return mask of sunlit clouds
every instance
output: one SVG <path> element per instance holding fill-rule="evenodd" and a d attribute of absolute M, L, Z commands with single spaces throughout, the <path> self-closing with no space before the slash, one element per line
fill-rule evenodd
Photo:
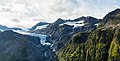
<path fill-rule="evenodd" d="M 72 19 L 82 16 L 92 16 L 98 18 L 103 18 L 107 13 L 120 7 L 120 1 L 118 0 L 0 0 L 0 23 L 1 25 L 5 25 L 9 27 L 13 27 L 28 28 L 32 27 L 32 26 L 41 21 L 53 22 L 54 21 L 58 18 L 68 19 Z"/>

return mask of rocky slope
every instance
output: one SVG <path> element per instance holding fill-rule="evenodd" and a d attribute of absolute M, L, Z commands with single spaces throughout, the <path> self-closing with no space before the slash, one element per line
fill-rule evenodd
<path fill-rule="evenodd" d="M 72 35 L 79 32 L 85 32 L 90 31 L 96 28 L 97 25 L 100 20 L 93 17 L 89 17 L 91 16 L 85 17 L 84 16 L 73 20 L 64 20 L 60 18 L 56 21 L 45 28 L 43 29 L 39 29 L 33 32 L 37 33 L 41 33 L 51 35 L 51 36 L 48 42 L 51 42 L 53 44 L 52 48 L 53 46 L 54 50 L 60 49 L 62 47 L 67 43 L 68 43 Z"/>
<path fill-rule="evenodd" d="M 59 61 L 119 61 L 120 59 L 120 24 L 119 26 L 120 22 L 119 23 L 120 19 L 119 17 L 120 13 L 120 9 L 118 9 L 116 10 L 111 12 L 106 15 L 100 23 L 100 24 L 97 29 L 95 29 L 92 31 L 88 32 L 84 32 L 78 33 L 73 36 L 71 40 L 65 47 L 61 49 L 56 53 L 58 57 Z"/>
<path fill-rule="evenodd" d="M 43 28 L 40 26 L 45 25 L 49 23 L 39 23 L 33 27 L 31 32 L 47 34 L 47 35 L 51 35 L 48 37 L 46 42 L 52 43 L 52 45 L 42 45 L 40 42 L 40 38 L 31 36 L 19 34 L 15 32 L 9 30 L 1 32 L 0 33 L 0 61 L 119 61 L 120 59 L 120 9 L 117 9 L 107 14 L 102 20 L 91 17 L 82 17 L 72 20 L 64 20 L 59 18 L 56 22 L 52 23 L 47 26 Z M 39 26 L 41 27 L 39 28 L 37 28 Z M 99 26 L 98 24 L 99 22 Z"/>

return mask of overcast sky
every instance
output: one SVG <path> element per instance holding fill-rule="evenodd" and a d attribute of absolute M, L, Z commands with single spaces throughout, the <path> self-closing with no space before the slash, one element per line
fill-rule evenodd
<path fill-rule="evenodd" d="M 58 18 L 69 19 L 73 19 L 77 18 L 81 16 L 92 16 L 98 18 L 103 18 L 107 13 L 116 9 L 116 8 L 120 8 L 120 0 L 0 0 L 0 23 L 1 25 L 5 25 L 9 27 L 31 27 L 37 23 L 41 21 L 53 22 Z"/>

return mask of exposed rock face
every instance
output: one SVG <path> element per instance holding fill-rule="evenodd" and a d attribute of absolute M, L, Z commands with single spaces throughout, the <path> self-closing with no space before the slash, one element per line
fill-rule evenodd
<path fill-rule="evenodd" d="M 72 38 L 70 42 L 64 47 L 57 52 L 57 54 L 59 61 L 119 61 L 120 59 L 120 25 L 114 25 L 116 24 L 120 24 L 120 22 L 116 22 L 116 21 L 120 21 L 119 15 L 120 13 L 119 9 L 118 9 L 114 11 L 109 13 L 109 14 L 105 16 L 101 23 L 103 23 L 105 24 L 101 26 L 101 24 L 99 27 L 94 30 L 89 32 L 79 33 L 75 34 Z M 109 28 L 108 26 L 109 24 Z"/>
<path fill-rule="evenodd" d="M 81 17 L 77 19 L 73 20 L 64 20 L 59 18 L 57 21 L 51 24 L 45 28 L 43 29 L 39 29 L 33 32 L 39 33 L 42 33 L 50 35 L 47 40 L 47 42 L 49 42 L 53 44 L 51 50 L 51 46 L 47 45 L 42 45 L 39 40 L 40 39 L 35 37 L 24 35 L 23 35 L 7 30 L 9 31 L 0 32 L 0 61 L 119 61 L 120 59 L 120 19 L 120 9 L 116 9 L 116 10 L 109 13 L 104 17 L 100 23 L 100 25 L 96 28 L 96 24 L 98 24 L 99 22 L 99 20 L 95 18 L 91 17 Z M 38 26 L 37 24 L 35 27 L 35 29 L 37 25 Z M 55 52 L 51 51 L 54 50 Z M 43 24 L 44 26 L 44 23 Z"/>
<path fill-rule="evenodd" d="M 34 38 L 36 37 L 29 36 L 18 34 L 12 31 L 3 31 L 5 32 L 0 32 L 0 61 L 44 61 L 44 52 L 43 54 L 44 50 L 42 50 L 43 46 L 40 44 L 39 39 L 40 38 Z"/>
<path fill-rule="evenodd" d="M 65 45 L 67 43 L 68 43 L 71 38 L 72 35 L 79 32 L 85 32 L 90 31 L 96 28 L 96 23 L 97 25 L 99 21 L 100 20 L 95 18 L 88 16 L 90 17 L 82 17 L 72 20 L 64 20 L 60 18 L 55 22 L 51 24 L 46 28 L 44 29 L 40 29 L 33 32 L 39 33 L 43 33 L 46 34 L 51 35 L 51 36 L 49 43 L 50 41 L 53 45 L 54 50 L 55 49 L 59 49 Z"/>

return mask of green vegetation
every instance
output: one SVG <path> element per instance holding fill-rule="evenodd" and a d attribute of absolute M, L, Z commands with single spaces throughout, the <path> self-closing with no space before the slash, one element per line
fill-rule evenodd
<path fill-rule="evenodd" d="M 64 48 L 61 49 L 56 53 L 59 59 L 59 61 L 120 61 L 120 24 L 119 26 L 120 22 L 120 9 L 116 9 L 115 11 L 108 13 L 100 23 L 98 27 L 94 30 L 88 33 L 81 33 L 75 34 L 72 38 L 71 42 L 67 44 Z"/>
<path fill-rule="evenodd" d="M 120 34 L 120 30 L 119 32 L 120 29 L 116 28 L 118 29 L 107 28 L 105 29 L 96 29 L 96 30 L 89 33 L 79 33 L 74 35 L 70 43 L 65 46 L 65 47 L 61 49 L 56 53 L 58 56 L 59 61 L 116 61 L 120 60 L 120 48 L 119 44 L 120 36 L 119 38 Z"/>

